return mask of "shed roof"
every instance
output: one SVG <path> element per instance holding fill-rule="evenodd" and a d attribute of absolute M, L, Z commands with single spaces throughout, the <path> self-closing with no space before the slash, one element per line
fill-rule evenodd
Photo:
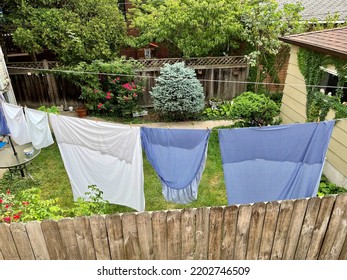
<path fill-rule="evenodd" d="M 301 14 L 304 20 L 309 20 L 315 18 L 320 21 L 324 21 L 328 15 L 339 14 L 339 21 L 345 21 L 347 17 L 347 0 L 277 0 L 279 8 L 283 8 L 284 4 L 294 4 L 299 2 L 303 5 L 304 9 L 300 14 Z"/>
<path fill-rule="evenodd" d="M 337 28 L 305 33 L 281 37 L 279 39 L 285 42 L 290 44 L 295 45 L 327 54 L 345 59 L 347 59 L 347 27 L 343 27 L 341 28 Z"/>

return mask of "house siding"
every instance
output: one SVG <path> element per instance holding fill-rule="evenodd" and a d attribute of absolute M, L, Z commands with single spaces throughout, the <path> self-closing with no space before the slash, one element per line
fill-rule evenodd
<path fill-rule="evenodd" d="M 6 65 L 3 53 L 1 47 L 0 48 L 0 79 L 3 80 L 7 78 L 9 78 L 9 76 Z M 6 93 L 8 101 L 13 104 L 16 104 L 16 99 L 13 90 L 12 85 L 11 83 L 8 92 Z"/>
<path fill-rule="evenodd" d="M 296 57 L 297 57 L 298 48 L 293 46 L 291 49 L 291 52 L 287 72 L 286 83 L 284 87 L 283 94 L 281 109 L 281 115 L 283 122 L 288 123 L 293 123 L 297 122 L 302 123 L 306 121 L 306 91 L 304 78 L 299 69 Z"/>
<path fill-rule="evenodd" d="M 281 108 L 281 115 L 283 123 L 287 124 L 290 123 L 302 123 L 306 122 L 306 90 L 304 78 L 300 72 L 297 60 L 297 55 L 299 47 L 292 45 L 288 68 L 288 72 L 284 89 Z M 328 178 L 332 182 L 340 186 L 347 188 L 347 119 L 344 119 L 337 122 L 334 128 L 326 157 L 326 163 L 323 172 Z M 330 111 L 326 119 L 334 119 L 334 113 Z"/>

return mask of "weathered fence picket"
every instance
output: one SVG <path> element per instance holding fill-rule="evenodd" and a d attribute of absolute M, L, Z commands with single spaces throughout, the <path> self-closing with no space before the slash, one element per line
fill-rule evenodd
<path fill-rule="evenodd" d="M 177 260 L 182 259 L 182 245 L 181 224 L 181 211 L 179 210 L 171 210 L 167 212 L 167 225 L 168 255 L 168 259 Z"/>
<path fill-rule="evenodd" d="M 265 214 L 263 226 L 263 232 L 258 255 L 258 259 L 263 260 L 269 260 L 271 256 L 273 243 L 276 230 L 277 221 L 279 212 L 280 206 L 279 202 L 275 201 L 267 203 L 265 211 Z"/>
<path fill-rule="evenodd" d="M 20 259 L 23 260 L 34 260 L 35 258 L 34 254 L 31 247 L 30 241 L 27 234 L 24 223 L 12 223 L 10 226 L 11 234 L 12 232 L 13 239 L 16 245 Z"/>
<path fill-rule="evenodd" d="M 86 217 L 81 216 L 83 217 L 78 217 L 74 219 L 74 225 L 78 244 L 81 255 L 81 259 L 84 260 L 95 260 L 96 258 L 96 254 L 95 252 L 93 239 L 89 221 L 90 220 Z"/>
<path fill-rule="evenodd" d="M 42 233 L 43 233 L 46 243 L 49 255 L 50 255 L 50 259 L 57 260 L 66 260 L 67 258 L 66 250 L 65 249 L 62 241 L 57 222 L 52 220 L 46 220 L 41 222 Z"/>
<path fill-rule="evenodd" d="M 75 230 L 73 220 L 70 218 L 65 218 L 58 221 L 58 225 L 60 236 L 61 234 L 61 239 L 67 254 L 67 258 L 70 260 L 80 260 L 81 258 L 80 252 L 79 249 Z"/>
<path fill-rule="evenodd" d="M 208 244 L 209 236 L 209 214 L 210 208 L 204 207 L 206 208 L 198 208 L 196 211 L 196 229 L 195 233 L 196 239 L 195 258 L 201 260 L 206 260 L 208 257 Z"/>
<path fill-rule="evenodd" d="M 313 231 L 312 238 L 309 249 L 307 254 L 306 259 L 310 259 L 314 260 L 318 259 L 320 249 L 324 240 L 331 213 L 335 200 L 334 196 L 326 196 L 321 199 L 321 203 L 319 211 L 315 225 Z"/>
<path fill-rule="evenodd" d="M 168 243 L 167 230 L 166 215 L 167 215 L 166 211 L 155 211 L 152 215 L 152 220 L 153 242 L 153 250 L 154 258 L 155 260 L 166 259 L 168 258 Z"/>
<path fill-rule="evenodd" d="M 105 218 L 106 226 L 107 230 L 110 249 L 111 259 L 114 260 L 121 260 L 126 258 L 125 255 L 124 245 L 121 216 L 119 214 L 116 214 L 112 215 L 107 215 Z"/>
<path fill-rule="evenodd" d="M 10 231 L 10 226 L 4 223 L 0 224 L 0 237 L 1 235 L 0 242 L 0 246 L 2 253 L 2 257 L 6 260 L 16 260 L 20 259 L 20 257 L 17 251 L 12 235 Z"/>
<path fill-rule="evenodd" d="M 194 259 L 195 239 L 195 235 L 196 229 L 195 231 L 196 221 L 196 211 L 197 210 L 188 208 L 183 210 L 182 209 L 181 220 L 182 244 L 182 259 L 188 260 L 193 259 Z"/>
<path fill-rule="evenodd" d="M 234 205 L 230 205 L 232 206 L 227 206 L 224 210 L 224 214 L 223 231 L 222 235 L 223 239 L 222 242 L 221 255 L 221 259 L 226 260 L 233 259 L 234 257 L 235 244 L 237 225 L 238 207 Z"/>
<path fill-rule="evenodd" d="M 106 224 L 103 216 L 99 215 L 96 215 L 89 218 L 93 241 L 97 260 L 109 260 L 110 258 L 110 254 L 108 240 L 106 226 Z"/>
<path fill-rule="evenodd" d="M 326 234 L 319 255 L 319 259 L 330 260 L 334 259 L 338 259 L 341 252 L 343 243 L 344 243 L 347 232 L 346 233 L 347 221 L 347 211 L 346 207 L 347 203 L 347 194 L 342 196 L 338 196 L 335 201 L 334 207 L 331 215 Z"/>
<path fill-rule="evenodd" d="M 210 215 L 209 240 L 208 255 L 208 259 L 212 260 L 216 260 L 220 259 L 221 255 L 222 236 L 223 216 L 223 208 L 221 207 L 214 207 L 210 209 Z"/>
<path fill-rule="evenodd" d="M 40 260 L 48 260 L 51 258 L 50 257 L 46 243 L 41 227 L 40 223 L 36 221 L 26 224 L 26 229 L 31 245 L 33 251 L 35 256 L 35 259 Z"/>
<path fill-rule="evenodd" d="M 318 216 L 321 201 L 322 200 L 317 197 L 309 200 L 308 202 L 306 214 L 304 218 L 303 224 L 301 230 L 297 248 L 294 259 L 298 260 L 302 260 L 306 259 L 307 254 L 309 246 L 311 242 L 315 224 Z"/>
<path fill-rule="evenodd" d="M 0 260 L 32 259 L 43 260 L 57 259 L 84 260 L 91 259 L 108 260 L 115 259 L 144 260 L 189 259 L 193 260 L 206 259 L 216 260 L 223 259 L 257 259 L 262 260 L 277 259 L 306 259 L 347 260 L 347 255 L 347 193 L 317 198 L 264 202 L 252 204 L 197 208 L 174 210 L 91 216 L 87 217 L 65 218 L 57 221 L 49 220 L 24 223 L 0 224 Z"/>
<path fill-rule="evenodd" d="M 285 246 L 289 229 L 291 219 L 292 215 L 293 206 L 294 202 L 291 200 L 286 200 L 288 201 L 283 201 L 280 206 L 278 219 L 277 222 L 272 250 L 270 259 L 274 260 L 278 260 L 282 259 Z"/>
<path fill-rule="evenodd" d="M 265 203 L 256 203 L 252 209 L 252 214 L 250 224 L 248 243 L 246 258 L 247 259 L 253 260 L 258 258 L 259 251 L 261 240 L 262 234 L 265 215 L 266 206 Z"/>
<path fill-rule="evenodd" d="M 134 213 L 127 213 L 122 216 L 122 225 L 123 231 L 124 245 L 126 256 L 127 259 L 132 260 L 140 259 L 141 257 L 139 239 L 139 235 L 138 230 L 136 224 L 136 214 Z"/>
<path fill-rule="evenodd" d="M 291 222 L 289 228 L 283 255 L 282 259 L 293 259 L 294 257 L 302 226 L 307 206 L 307 202 L 309 202 L 305 199 L 299 199 L 294 202 L 292 215 Z"/>
<path fill-rule="evenodd" d="M 139 240 L 141 255 L 141 259 L 146 260 L 152 260 L 153 258 L 153 235 L 152 230 L 151 217 L 150 213 L 146 212 L 142 212 L 137 215 L 137 228 L 139 233 Z"/>
<path fill-rule="evenodd" d="M 242 260 L 246 259 L 248 242 L 249 233 L 251 217 L 252 213 L 252 206 L 250 205 L 241 205 L 239 208 L 237 224 L 236 235 L 235 246 L 234 259 L 238 260 Z"/>

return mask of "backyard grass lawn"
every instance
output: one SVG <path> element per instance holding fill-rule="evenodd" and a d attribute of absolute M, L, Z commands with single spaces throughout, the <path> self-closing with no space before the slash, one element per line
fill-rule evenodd
<path fill-rule="evenodd" d="M 144 188 L 146 205 L 145 210 L 149 211 L 170 209 L 193 208 L 198 207 L 227 205 L 227 199 L 222 165 L 218 139 L 218 132 L 214 129 L 210 136 L 206 166 L 198 190 L 198 199 L 192 203 L 188 204 L 176 204 L 167 202 L 163 197 L 161 184 L 154 170 L 144 155 Z M 13 192 L 19 189 L 34 187 L 39 187 L 42 191 L 41 195 L 43 199 L 54 199 L 58 198 L 58 204 L 62 207 L 67 209 L 73 207 L 73 199 L 71 187 L 63 164 L 57 144 L 54 144 L 46 148 L 42 149 L 40 155 L 29 165 L 28 169 L 34 180 L 18 178 L 9 178 L 8 174 L 4 176 L 4 179 L 0 180 L 0 192 L 8 188 Z M 129 212 L 134 210 L 125 206 L 115 205 L 112 208 L 112 212 Z"/>

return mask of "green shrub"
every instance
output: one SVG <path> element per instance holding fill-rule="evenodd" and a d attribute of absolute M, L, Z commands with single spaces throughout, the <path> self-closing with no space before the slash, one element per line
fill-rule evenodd
<path fill-rule="evenodd" d="M 215 107 L 212 106 L 210 107 L 205 108 L 203 112 L 202 111 L 202 115 L 207 117 L 207 119 L 230 119 L 231 117 L 231 110 L 233 103 L 234 102 L 226 101 L 222 101 L 221 104 L 220 104 Z"/>
<path fill-rule="evenodd" d="M 278 92 L 270 93 L 268 92 L 263 94 L 268 97 L 272 100 L 280 107 L 281 105 L 283 94 L 282 92 Z"/>
<path fill-rule="evenodd" d="M 325 175 L 322 175 L 319 186 L 317 196 L 321 197 L 326 195 L 333 194 L 337 194 L 347 192 L 347 189 L 344 188 L 336 185 L 336 184 L 329 182 L 329 181 Z"/>
<path fill-rule="evenodd" d="M 110 210 L 110 203 L 106 200 L 104 200 L 102 196 L 103 192 L 94 185 L 89 185 L 91 186 L 88 186 L 89 191 L 85 193 L 86 197 L 87 198 L 81 197 L 79 197 L 74 203 L 74 207 L 71 211 L 71 216 L 80 216 L 85 215 L 89 216 L 95 214 L 105 214 L 109 212 Z"/>
<path fill-rule="evenodd" d="M 58 204 L 58 198 L 52 199 L 43 199 L 41 195 L 41 189 L 36 187 L 31 188 L 19 191 L 15 194 L 8 189 L 4 192 L 0 193 L 0 222 L 10 223 L 13 222 L 25 222 L 34 220 L 41 221 L 39 220 L 52 219 L 57 220 L 63 218 L 63 217 L 88 216 L 95 214 L 106 214 L 111 212 L 111 204 L 102 198 L 103 192 L 94 185 L 88 186 L 89 191 L 85 193 L 86 198 L 80 197 L 74 202 L 73 207 L 69 209 L 65 209 Z"/>
<path fill-rule="evenodd" d="M 46 108 L 46 106 L 42 105 L 44 106 L 40 106 L 38 109 L 38 110 L 49 113 L 60 114 L 60 112 L 58 108 L 59 107 L 53 106 Z"/>
<path fill-rule="evenodd" d="M 185 66 L 183 62 L 179 62 L 174 64 L 165 64 L 160 71 L 160 75 L 156 80 L 156 84 L 150 93 L 153 99 L 153 104 L 154 108 L 164 119 L 177 120 L 191 119 L 197 116 L 204 108 L 204 93 L 202 85 L 197 78 L 194 70 Z"/>
<path fill-rule="evenodd" d="M 275 124 L 279 122 L 279 120 L 275 118 L 278 117 L 280 110 L 279 106 L 272 100 L 263 94 L 256 94 L 252 92 L 244 92 L 233 100 L 233 105 L 231 106 L 230 115 L 233 119 L 238 119 L 246 125 L 244 126 L 263 126 Z"/>
<path fill-rule="evenodd" d="M 30 188 L 22 191 L 14 195 L 9 189 L 4 193 L 0 193 L 0 221 L 7 223 L 22 221 L 24 222 L 33 220 L 54 219 L 58 219 L 63 218 L 66 211 L 57 205 L 57 199 L 51 199 L 45 200 L 41 199 L 41 190 L 38 188 Z"/>

